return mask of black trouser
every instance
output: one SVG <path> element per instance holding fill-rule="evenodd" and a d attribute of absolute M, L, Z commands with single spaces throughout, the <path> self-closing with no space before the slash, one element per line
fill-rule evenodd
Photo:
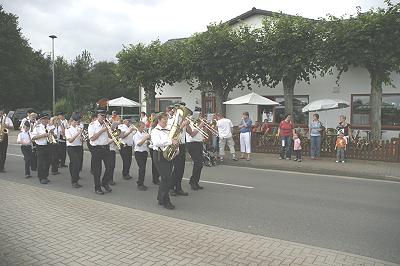
<path fill-rule="evenodd" d="M 108 162 L 108 166 L 105 162 L 105 172 L 103 177 L 103 181 L 107 176 L 109 182 L 113 181 L 113 178 L 116 161 L 116 151 L 112 150 L 110 150 L 109 153 L 108 158 L 109 156 Z"/>
<path fill-rule="evenodd" d="M 50 144 L 49 147 L 49 160 L 51 167 L 51 172 L 54 173 L 58 172 L 59 163 L 59 159 L 58 144 Z"/>
<path fill-rule="evenodd" d="M 21 148 L 22 153 L 24 157 L 25 165 L 25 175 L 29 175 L 31 174 L 30 169 L 31 171 L 32 157 L 32 147 L 29 145 L 22 145 Z"/>
<path fill-rule="evenodd" d="M 78 182 L 79 178 L 80 167 L 82 154 L 82 146 L 69 146 L 67 147 L 67 151 L 69 158 L 69 169 L 71 177 L 71 182 L 72 184 Z"/>
<path fill-rule="evenodd" d="M 34 142 L 32 149 L 32 153 L 31 168 L 32 171 L 36 171 L 37 169 L 37 148 L 35 143 Z"/>
<path fill-rule="evenodd" d="M 39 180 L 45 179 L 49 176 L 50 158 L 50 149 L 49 145 L 37 145 L 37 169 L 37 173 Z"/>
<path fill-rule="evenodd" d="M 85 143 L 87 143 L 87 146 L 91 154 L 93 151 L 93 146 L 91 145 L 89 140 Z M 91 163 L 90 168 L 91 172 L 94 172 L 93 167 L 93 156 L 91 156 Z"/>
<path fill-rule="evenodd" d="M 134 155 L 139 169 L 138 170 L 138 178 L 137 185 L 143 185 L 144 181 L 146 168 L 148 153 L 147 151 L 139 152 L 140 151 L 135 151 Z"/>
<path fill-rule="evenodd" d="M 180 144 L 179 147 L 179 152 L 177 156 L 172 160 L 173 164 L 173 168 L 172 175 L 174 182 L 172 187 L 171 188 L 177 191 L 183 190 L 182 189 L 182 184 L 181 186 L 183 176 L 184 174 L 185 163 L 186 155 L 186 145 L 184 144 Z"/>
<path fill-rule="evenodd" d="M 58 155 L 58 158 L 57 158 L 60 165 L 65 165 L 66 157 L 66 143 L 65 141 L 61 141 L 57 143 L 58 147 L 57 151 Z"/>
<path fill-rule="evenodd" d="M 203 146 L 202 142 L 188 142 L 187 145 L 188 151 L 194 163 L 193 166 L 192 175 L 190 179 L 190 184 L 196 184 L 199 182 L 203 165 Z"/>
<path fill-rule="evenodd" d="M 4 170 L 5 160 L 6 162 L 6 156 L 8 145 L 8 136 L 7 134 L 3 134 L 3 140 L 4 141 L 0 142 L 0 170 Z"/>
<path fill-rule="evenodd" d="M 151 147 L 150 150 L 150 154 L 152 162 L 152 177 L 153 183 L 157 183 L 161 182 L 159 180 L 160 175 L 156 166 L 156 164 L 153 158 L 153 153 L 154 151 Z"/>
<path fill-rule="evenodd" d="M 94 180 L 95 190 L 100 189 L 102 184 L 105 185 L 109 183 L 110 179 L 109 175 L 107 175 L 107 169 L 109 169 L 110 165 L 110 154 L 111 156 L 110 150 L 108 145 L 104 145 L 102 146 L 93 146 L 92 156 L 93 164 L 94 176 Z M 100 182 L 100 178 L 102 170 L 102 162 L 104 162 L 106 170 L 103 177 L 101 184 Z"/>
<path fill-rule="evenodd" d="M 122 160 L 123 164 L 123 168 L 122 173 L 123 177 L 129 176 L 129 171 L 131 166 L 132 160 L 132 146 L 124 146 L 120 148 L 120 153 Z"/>
<path fill-rule="evenodd" d="M 154 151 L 153 154 L 153 158 L 158 171 L 160 173 L 161 177 L 161 181 L 159 187 L 157 199 L 160 202 L 164 204 L 170 202 L 169 191 L 170 189 L 173 185 L 173 180 L 171 175 L 172 167 L 172 163 L 171 161 L 167 161 L 163 156 L 161 151 Z"/>

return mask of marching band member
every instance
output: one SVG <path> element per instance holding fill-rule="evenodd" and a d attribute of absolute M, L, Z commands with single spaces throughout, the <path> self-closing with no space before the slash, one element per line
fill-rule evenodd
<path fill-rule="evenodd" d="M 29 134 L 30 126 L 29 120 L 25 120 L 22 130 L 18 135 L 17 138 L 17 143 L 22 145 L 21 146 L 21 151 L 24 157 L 25 165 L 25 178 L 29 178 L 32 177 L 30 172 L 31 168 L 32 160 L 32 142 Z"/>
<path fill-rule="evenodd" d="M 116 162 L 116 154 L 117 148 L 113 140 L 114 139 L 109 138 L 108 141 L 110 149 L 108 157 L 109 157 L 108 164 L 105 164 L 105 170 L 103 178 L 104 180 L 104 177 L 108 177 L 108 184 L 111 185 L 115 185 L 115 183 L 113 179 L 115 166 Z M 117 128 L 119 124 L 119 121 L 115 122 L 113 122 L 111 128 L 113 130 Z"/>
<path fill-rule="evenodd" d="M 104 193 L 101 187 L 103 187 L 107 193 L 112 191 L 108 184 L 110 180 L 108 175 L 104 175 L 102 180 L 100 183 L 100 178 L 102 170 L 102 162 L 105 162 L 106 167 L 109 166 L 110 149 L 107 128 L 105 125 L 105 120 L 106 112 L 103 110 L 99 110 L 97 120 L 90 125 L 89 124 L 88 132 L 91 146 L 93 146 L 91 156 L 92 154 L 94 177 L 95 193 L 100 195 L 104 194 Z"/>
<path fill-rule="evenodd" d="M 52 134 L 56 140 L 56 142 L 54 143 L 48 143 L 48 148 L 49 152 L 51 169 L 52 175 L 57 175 L 61 173 L 58 171 L 60 154 L 59 150 L 58 141 L 60 133 L 60 129 L 59 127 L 60 119 L 59 121 L 57 117 L 52 117 L 50 120 L 49 124 L 47 127 L 49 134 Z"/>
<path fill-rule="evenodd" d="M 160 179 L 159 181 L 160 175 L 156 166 L 156 164 L 153 158 L 153 151 L 154 153 L 152 141 L 151 140 L 148 146 L 149 146 L 150 155 L 152 163 L 152 180 L 155 185 L 159 185 L 160 183 Z M 157 126 L 157 117 L 155 117 L 155 119 L 150 126 L 148 132 L 151 135 L 152 130 Z"/>
<path fill-rule="evenodd" d="M 28 109 L 27 112 L 27 116 L 21 120 L 20 126 L 19 127 L 21 131 L 24 131 L 23 126 L 24 128 L 25 122 L 25 121 L 29 121 L 30 119 L 30 114 L 34 112 L 34 110 L 30 109 Z"/>
<path fill-rule="evenodd" d="M 91 121 L 89 125 L 89 126 L 94 124 L 93 123 L 97 120 L 97 117 L 98 115 L 94 113 L 91 115 Z M 92 155 L 93 150 L 93 146 L 90 143 L 90 139 L 89 137 L 86 143 L 89 150 Z M 90 172 L 93 176 L 94 173 L 93 166 L 93 156 L 91 156 L 91 159 Z"/>
<path fill-rule="evenodd" d="M 167 128 L 168 116 L 166 113 L 160 113 L 157 119 L 159 124 L 151 131 L 151 138 L 153 145 L 153 158 L 157 168 L 161 176 L 161 181 L 159 187 L 157 199 L 159 205 L 163 205 L 167 209 L 173 209 L 176 207 L 171 203 L 169 195 L 169 191 L 173 184 L 173 181 L 171 175 L 172 167 L 172 163 L 164 158 L 163 155 L 162 149 L 169 145 L 174 144 L 174 145 L 178 144 L 178 140 L 174 139 L 169 139 L 169 129 Z"/>
<path fill-rule="evenodd" d="M 124 119 L 122 124 L 117 126 L 122 131 L 120 136 L 121 142 L 125 144 L 125 145 L 121 147 L 120 152 L 121 157 L 123 162 L 123 166 L 122 173 L 123 179 L 128 180 L 132 178 L 129 173 L 132 161 L 132 153 L 133 139 L 135 128 L 131 126 L 131 121 L 128 119 Z"/>
<path fill-rule="evenodd" d="M 68 121 L 66 120 L 63 112 L 59 112 L 61 113 L 58 113 L 58 119 L 60 120 L 60 124 L 58 125 L 60 128 L 60 132 L 57 139 L 58 150 L 59 166 L 62 167 L 67 167 L 66 163 L 65 165 L 66 157 L 66 146 L 65 133 L 65 129 L 68 128 Z"/>
<path fill-rule="evenodd" d="M 37 151 L 36 144 L 33 140 L 32 143 L 32 154 L 31 167 L 31 171 L 36 171 L 37 169 Z M 35 124 L 37 120 L 37 114 L 33 112 L 29 115 L 29 119 L 28 121 L 30 125 L 30 128 L 29 133 L 31 138 L 32 138 L 31 134 L 33 131 Z"/>
<path fill-rule="evenodd" d="M 196 190 L 203 189 L 203 187 L 199 185 L 199 182 L 203 165 L 203 136 L 201 132 L 197 129 L 188 125 L 186 134 L 187 144 L 188 151 L 193 161 L 193 166 L 192 173 L 189 184 L 190 184 L 192 190 Z M 201 121 L 197 128 L 202 129 L 204 125 L 204 121 Z"/>
<path fill-rule="evenodd" d="M 37 173 L 39 180 L 41 184 L 46 184 L 50 181 L 48 179 L 49 173 L 50 161 L 49 152 L 49 148 L 48 144 L 47 139 L 50 134 L 47 128 L 49 121 L 49 116 L 46 114 L 42 114 L 39 118 L 39 123 L 36 123 L 31 133 L 32 141 L 35 141 L 37 149 L 37 163 L 38 169 Z"/>
<path fill-rule="evenodd" d="M 138 125 L 138 130 L 134 136 L 133 135 L 134 147 L 134 153 L 137 164 L 139 169 L 138 172 L 138 177 L 137 186 L 139 190 L 143 191 L 147 190 L 147 186 L 144 185 L 144 181 L 146 168 L 147 159 L 148 155 L 147 148 L 147 143 L 151 136 L 147 133 L 144 131 L 145 127 L 145 123 L 143 122 L 139 122 Z"/>
<path fill-rule="evenodd" d="M 66 143 L 67 147 L 67 151 L 69 158 L 69 169 L 71 177 L 71 183 L 73 188 L 79 188 L 82 186 L 78 182 L 79 178 L 79 174 L 81 165 L 81 158 L 83 153 L 82 138 L 82 130 L 79 125 L 80 118 L 78 114 L 71 115 L 70 125 L 65 131 Z"/>
<path fill-rule="evenodd" d="M 2 133 L 2 138 L 0 142 L 0 172 L 5 172 L 4 168 L 6 159 L 6 155 L 8 146 L 8 134 L 0 132 L 1 135 Z M 5 114 L 4 110 L 0 110 L 0 130 L 12 129 L 13 128 L 13 124 L 10 118 Z"/>

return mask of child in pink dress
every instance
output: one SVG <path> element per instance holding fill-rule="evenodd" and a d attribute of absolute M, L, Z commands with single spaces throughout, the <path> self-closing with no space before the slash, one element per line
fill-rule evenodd
<path fill-rule="evenodd" d="M 294 141 L 294 150 L 296 154 L 296 159 L 293 160 L 299 162 L 301 162 L 302 161 L 301 156 L 302 152 L 301 141 L 297 133 L 295 133 L 293 137 Z"/>

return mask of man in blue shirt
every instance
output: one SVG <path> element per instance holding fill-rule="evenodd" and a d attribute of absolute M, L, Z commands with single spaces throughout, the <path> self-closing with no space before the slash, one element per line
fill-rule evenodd
<path fill-rule="evenodd" d="M 239 125 L 240 133 L 240 147 L 242 154 L 241 159 L 245 159 L 245 152 L 247 156 L 246 159 L 248 161 L 250 160 L 251 146 L 251 137 L 252 121 L 249 117 L 249 113 L 248 112 L 244 112 L 242 116 L 242 119 Z"/>

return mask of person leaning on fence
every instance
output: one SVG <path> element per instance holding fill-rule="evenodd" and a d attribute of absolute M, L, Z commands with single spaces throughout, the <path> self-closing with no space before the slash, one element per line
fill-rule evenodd
<path fill-rule="evenodd" d="M 289 114 L 287 115 L 286 115 L 284 120 L 280 122 L 277 135 L 280 137 L 281 145 L 281 151 L 279 159 L 283 159 L 290 160 L 291 158 L 291 145 L 292 137 L 295 133 L 294 125 L 293 124 L 291 120 L 291 115 Z"/>
<path fill-rule="evenodd" d="M 345 155 L 346 147 L 348 143 L 348 139 L 346 138 L 344 134 L 344 129 L 343 131 L 342 129 L 338 131 L 338 135 L 335 146 L 336 152 L 337 150 L 336 157 L 336 163 L 343 162 L 341 163 L 345 163 Z"/>

